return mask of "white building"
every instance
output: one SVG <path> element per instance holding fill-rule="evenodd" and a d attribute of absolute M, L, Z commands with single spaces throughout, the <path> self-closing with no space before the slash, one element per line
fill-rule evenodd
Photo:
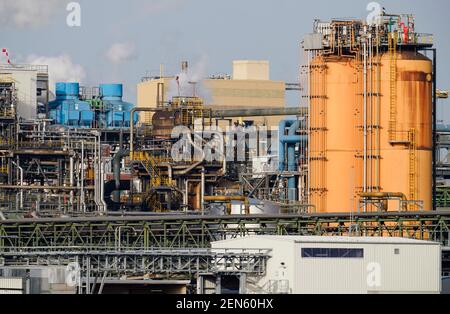
<path fill-rule="evenodd" d="M 38 104 L 45 106 L 49 100 L 49 87 L 48 66 L 30 65 L 4 65 L 0 64 L 0 76 L 5 75 L 11 76 L 14 82 L 17 95 L 17 113 L 19 117 L 28 120 L 36 119 Z"/>
<path fill-rule="evenodd" d="M 250 237 L 215 242 L 211 245 L 213 249 L 271 249 L 271 257 L 268 261 L 266 276 L 259 278 L 246 278 L 246 293 L 282 293 L 305 294 L 367 294 L 390 293 L 441 293 L 441 248 L 439 243 L 400 238 L 352 237 L 267 236 L 252 236 Z"/>

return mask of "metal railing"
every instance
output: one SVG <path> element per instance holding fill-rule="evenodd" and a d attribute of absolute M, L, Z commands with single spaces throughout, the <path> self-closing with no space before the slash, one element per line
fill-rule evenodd
<path fill-rule="evenodd" d="M 16 64 L 12 65 L 6 64 L 0 64 L 0 70 L 17 71 L 17 70 L 28 71 L 35 71 L 39 73 L 46 74 L 48 74 L 48 65 L 41 65 L 21 64 Z"/>

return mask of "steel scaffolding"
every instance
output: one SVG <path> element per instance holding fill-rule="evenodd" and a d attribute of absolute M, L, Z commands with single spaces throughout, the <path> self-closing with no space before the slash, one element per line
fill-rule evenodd
<path fill-rule="evenodd" d="M 184 248 L 208 248 L 211 242 L 221 240 L 252 235 L 298 235 L 345 236 L 402 237 L 437 241 L 449 247 L 450 231 L 450 211 L 444 210 L 435 212 L 380 212 L 345 214 L 310 214 L 280 215 L 188 216 L 172 215 L 160 216 L 94 217 L 55 219 L 8 220 L 0 222 L 0 251 L 12 248 L 55 247 L 73 247 L 98 248 L 125 247 L 129 249 Z"/>

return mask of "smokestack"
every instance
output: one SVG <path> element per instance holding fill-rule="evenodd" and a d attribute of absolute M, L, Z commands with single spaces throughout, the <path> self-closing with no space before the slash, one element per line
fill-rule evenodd
<path fill-rule="evenodd" d="M 188 72 L 189 64 L 188 66 L 188 61 L 182 61 L 181 66 L 182 73 L 183 73 L 187 74 Z"/>

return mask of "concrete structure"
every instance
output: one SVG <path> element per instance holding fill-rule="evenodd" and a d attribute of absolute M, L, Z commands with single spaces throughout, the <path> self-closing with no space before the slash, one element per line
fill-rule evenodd
<path fill-rule="evenodd" d="M 40 111 L 44 111 L 49 99 L 48 66 L 22 65 L 0 65 L 0 74 L 10 74 L 14 82 L 17 94 L 17 112 L 20 117 L 24 119 L 35 119 L 37 116 L 38 108 L 38 104 L 41 106 Z"/>
<path fill-rule="evenodd" d="M 252 60 L 241 60 L 233 62 L 233 80 L 261 80 L 266 81 L 270 79 L 270 67 L 268 61 Z"/>
<path fill-rule="evenodd" d="M 272 81 L 269 77 L 269 61 L 234 61 L 233 78 L 231 79 L 225 77 L 206 79 L 201 82 L 210 99 L 206 99 L 206 106 L 222 109 L 251 108 L 261 108 L 262 105 L 267 108 L 281 108 L 285 107 L 285 90 L 286 86 L 285 82 L 279 81 Z M 137 88 L 138 100 L 138 107 L 151 108 L 157 107 L 158 85 L 164 83 L 164 98 L 166 102 L 170 100 L 166 96 L 170 94 L 170 88 L 176 77 L 167 77 L 161 78 L 144 78 Z M 244 119 L 276 127 L 282 118 L 278 117 L 272 118 L 258 118 L 257 117 Z M 142 122 L 149 123 L 151 114 L 141 114 Z M 191 95 L 181 95 L 184 96 L 193 96 Z M 161 97 L 162 91 L 159 92 Z"/>
<path fill-rule="evenodd" d="M 441 249 L 439 243 L 399 238 L 318 237 L 310 236 L 253 236 L 249 237 L 222 241 L 212 243 L 213 249 L 256 249 L 270 249 L 272 257 L 268 260 L 266 276 L 259 278 L 247 278 L 247 293 L 282 293 L 305 294 L 324 294 L 328 293 L 351 294 L 405 293 L 441 293 Z"/>

